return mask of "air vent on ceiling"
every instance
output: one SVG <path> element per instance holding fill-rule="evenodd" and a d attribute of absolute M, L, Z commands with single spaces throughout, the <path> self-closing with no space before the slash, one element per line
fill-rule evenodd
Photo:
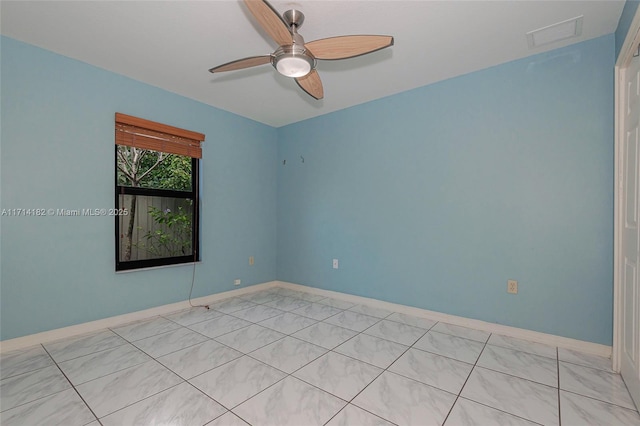
<path fill-rule="evenodd" d="M 582 33 L 583 15 L 534 30 L 526 33 L 528 42 L 529 48 L 534 48 L 570 38 L 575 37 L 579 37 Z"/>

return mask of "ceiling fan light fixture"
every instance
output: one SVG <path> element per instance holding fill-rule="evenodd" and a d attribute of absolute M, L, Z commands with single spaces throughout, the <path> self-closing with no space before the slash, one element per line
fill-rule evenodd
<path fill-rule="evenodd" d="M 311 60 L 310 62 L 307 57 L 291 55 L 292 56 L 281 57 L 276 63 L 276 69 L 283 75 L 289 77 L 301 77 L 308 74 L 312 68 Z"/>
<path fill-rule="evenodd" d="M 316 65 L 316 59 L 306 53 L 304 49 L 299 49 L 295 46 L 281 46 L 274 54 L 272 58 L 272 64 L 280 74 L 289 77 L 298 78 L 306 75 L 314 69 Z"/>

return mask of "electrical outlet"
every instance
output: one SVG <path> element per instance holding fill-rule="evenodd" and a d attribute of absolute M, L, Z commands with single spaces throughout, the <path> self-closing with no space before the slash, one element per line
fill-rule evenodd
<path fill-rule="evenodd" d="M 507 292 L 513 294 L 517 294 L 518 292 L 518 282 L 515 280 L 508 280 L 507 283 Z"/>
<path fill-rule="evenodd" d="M 237 286 L 239 286 L 241 284 L 241 280 L 239 279 L 235 279 L 234 281 L 234 285 Z"/>
<path fill-rule="evenodd" d="M 338 269 L 339 267 L 339 263 L 338 259 L 333 259 L 333 269 Z"/>
<path fill-rule="evenodd" d="M 254 258 L 255 257 L 251 256 L 249 258 L 249 264 L 250 266 L 254 265 Z"/>

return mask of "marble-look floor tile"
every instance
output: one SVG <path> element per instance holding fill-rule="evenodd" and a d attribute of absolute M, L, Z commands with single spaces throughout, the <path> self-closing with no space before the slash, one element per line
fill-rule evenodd
<path fill-rule="evenodd" d="M 312 303 L 307 301 L 291 297 L 285 296 L 286 297 L 281 297 L 265 304 L 268 306 L 285 311 L 290 311 L 298 309 L 306 306 Z"/>
<path fill-rule="evenodd" d="M 317 303 L 321 303 L 330 306 L 343 310 L 348 309 L 356 305 L 354 303 L 343 300 L 331 298 L 326 298 L 318 301 Z"/>
<path fill-rule="evenodd" d="M 251 325 L 253 323 L 228 315 L 224 315 L 213 319 L 201 322 L 189 326 L 188 328 L 211 338 L 214 338 L 219 336 Z"/>
<path fill-rule="evenodd" d="M 558 386 L 558 370 L 557 361 L 549 358 L 524 352 L 516 351 L 502 347 L 487 345 L 478 360 L 477 365 L 493 370 L 519 377 L 554 387 Z"/>
<path fill-rule="evenodd" d="M 83 426 L 96 419 L 89 409 L 73 389 L 68 389 L 54 394 L 0 413 L 0 423 L 4 426 L 19 426 L 36 425 L 59 426 Z"/>
<path fill-rule="evenodd" d="M 234 312 L 230 315 L 255 323 L 280 315 L 284 313 L 284 311 L 277 309 L 264 305 L 255 305 L 255 306 L 245 309 Z"/>
<path fill-rule="evenodd" d="M 459 397 L 454 406 L 445 423 L 445 426 L 485 426 L 490 425 L 513 426 L 535 426 L 538 424 L 527 420 L 493 408 Z"/>
<path fill-rule="evenodd" d="M 384 319 L 388 320 L 393 321 L 412 326 L 421 328 L 427 330 L 431 329 L 437 322 L 426 318 L 418 317 L 406 314 L 395 312 Z"/>
<path fill-rule="evenodd" d="M 119 426 L 124 425 L 147 426 L 166 425 L 179 426 L 202 425 L 225 413 L 226 409 L 200 392 L 188 383 L 182 383 L 113 413 L 101 419 L 103 426 Z"/>
<path fill-rule="evenodd" d="M 560 361 L 568 362 L 570 363 L 598 369 L 610 372 L 613 372 L 612 367 L 612 360 L 609 358 L 597 356 L 563 348 L 558 348 L 558 357 Z"/>
<path fill-rule="evenodd" d="M 304 341 L 287 336 L 281 339 L 250 353 L 250 356 L 259 360 L 269 365 L 288 373 L 291 373 L 326 353 L 327 349 L 321 347 Z"/>
<path fill-rule="evenodd" d="M 181 378 L 154 360 L 96 379 L 75 387 L 84 400 L 99 418 L 103 417 L 122 408 L 183 382 Z"/>
<path fill-rule="evenodd" d="M 323 322 L 320 322 L 292 334 L 292 336 L 306 341 L 323 347 L 327 349 L 332 349 L 348 340 L 357 334 L 357 332 L 344 328 Z"/>
<path fill-rule="evenodd" d="M 274 293 L 281 297 L 293 297 L 297 296 L 301 292 L 287 288 L 282 288 L 282 287 L 275 290 L 274 289 Z"/>
<path fill-rule="evenodd" d="M 292 311 L 292 313 L 300 315 L 311 318 L 315 320 L 320 321 L 342 312 L 342 310 L 326 305 L 319 303 L 312 303 L 304 307 Z"/>
<path fill-rule="evenodd" d="M 314 302 L 320 298 L 324 298 L 327 296 L 321 296 L 317 294 L 309 293 L 308 291 L 304 290 L 293 290 L 293 293 L 289 293 L 288 296 L 291 297 L 295 297 L 296 299 L 300 299 L 305 300 L 309 302 Z M 315 300 L 310 300 L 313 299 Z"/>
<path fill-rule="evenodd" d="M 180 328 L 180 325 L 163 317 L 156 317 L 151 319 L 139 321 L 111 329 L 114 332 L 130 342 L 174 330 Z"/>
<path fill-rule="evenodd" d="M 465 362 L 474 364 L 484 347 L 482 343 L 450 335 L 432 331 L 430 331 L 415 343 L 416 348 Z"/>
<path fill-rule="evenodd" d="M 637 411 L 610 404 L 579 395 L 564 391 L 560 391 L 561 421 L 563 425 L 615 425 L 636 426 L 640 425 L 640 416 Z"/>
<path fill-rule="evenodd" d="M 253 426 L 269 425 L 280 426 L 298 426 L 302 425 L 309 426 L 322 425 L 330 419 L 341 409 L 345 406 L 347 402 L 303 382 L 290 376 L 240 405 L 233 411 Z"/>
<path fill-rule="evenodd" d="M 249 426 L 249 424 L 244 421 L 234 414 L 233 412 L 229 411 L 206 425 L 207 426 Z"/>
<path fill-rule="evenodd" d="M 439 322 L 431 329 L 434 331 L 459 337 L 480 342 L 481 343 L 486 343 L 491 333 L 484 331 L 474 329 L 455 325 L 441 322 Z"/>
<path fill-rule="evenodd" d="M 355 305 L 351 307 L 350 306 L 349 311 L 371 316 L 376 317 L 381 319 L 390 316 L 393 312 L 388 310 L 374 307 L 366 305 Z"/>
<path fill-rule="evenodd" d="M 316 323 L 317 321 L 313 319 L 294 314 L 290 312 L 287 312 L 260 322 L 259 325 L 275 330 L 284 334 L 291 334 L 302 329 L 310 326 Z"/>
<path fill-rule="evenodd" d="M 420 328 L 397 322 L 385 320 L 383 320 L 366 329 L 363 333 L 381 338 L 405 345 L 409 346 L 416 342 L 421 337 L 425 334 L 427 330 Z"/>
<path fill-rule="evenodd" d="M 267 303 L 276 299 L 280 297 L 277 293 L 266 291 L 260 291 L 258 292 L 250 293 L 238 296 L 241 298 L 250 302 L 258 304 L 262 304 Z"/>
<path fill-rule="evenodd" d="M 274 330 L 255 324 L 223 335 L 216 338 L 217 341 L 244 353 L 248 353 L 284 337 L 285 335 Z"/>
<path fill-rule="evenodd" d="M 57 366 L 53 365 L 36 370 L 0 380 L 0 406 L 3 411 L 67 389 L 72 388 L 69 382 L 60 371 Z"/>
<path fill-rule="evenodd" d="M 302 300 L 304 300 L 310 302 L 316 302 L 318 301 L 326 298 L 326 296 L 321 295 L 317 294 L 307 293 L 301 293 L 298 295 L 294 297 L 296 297 Z"/>
<path fill-rule="evenodd" d="M 184 378 L 189 379 L 226 363 L 242 356 L 242 353 L 215 341 L 210 340 L 158 358 L 157 360 L 168 368 Z"/>
<path fill-rule="evenodd" d="M 635 409 L 635 406 L 631 398 L 624 382 L 619 374 L 611 373 L 601 370 L 585 367 L 563 362 L 560 362 L 559 370 L 560 374 L 560 387 L 561 389 L 631 409 Z"/>
<path fill-rule="evenodd" d="M 363 334 L 359 334 L 341 345 L 335 348 L 334 351 L 374 365 L 380 368 L 386 368 L 391 364 L 406 351 L 408 347 L 394 342 Z"/>
<path fill-rule="evenodd" d="M 492 334 L 488 341 L 489 345 L 499 346 L 518 351 L 531 353 L 537 355 L 548 357 L 548 358 L 557 359 L 557 351 L 556 347 L 507 336 Z"/>
<path fill-rule="evenodd" d="M 473 365 L 438 355 L 412 348 L 411 348 L 390 366 L 388 370 L 401 375 L 419 381 L 432 386 L 455 394 L 459 393 L 473 367 Z"/>
<path fill-rule="evenodd" d="M 210 308 L 223 313 L 228 314 L 244 309 L 246 309 L 256 305 L 256 304 L 238 297 L 233 297 L 235 298 L 224 299 L 220 301 L 209 304 Z"/>
<path fill-rule="evenodd" d="M 40 344 L 26 349 L 13 351 L 0 355 L 0 378 L 5 379 L 17 375 L 33 371 L 52 365 L 54 362 Z"/>
<path fill-rule="evenodd" d="M 81 384 L 116 372 L 151 360 L 150 357 L 129 343 L 124 345 L 76 358 L 60 363 L 59 366 L 70 381 L 76 386 Z"/>
<path fill-rule="evenodd" d="M 188 326 L 200 322 L 212 319 L 224 315 L 222 313 L 212 309 L 207 309 L 203 307 L 193 307 L 173 313 L 168 315 L 164 315 L 164 317 L 183 326 Z"/>
<path fill-rule="evenodd" d="M 54 360 L 59 363 L 75 358 L 126 344 L 128 342 L 110 330 L 106 329 L 99 332 L 68 338 L 45 344 L 44 346 Z"/>
<path fill-rule="evenodd" d="M 393 424 L 371 413 L 351 404 L 349 404 L 325 425 L 330 426 L 393 426 Z"/>
<path fill-rule="evenodd" d="M 357 332 L 361 332 L 379 321 L 379 318 L 351 311 L 344 311 L 326 319 L 324 322 L 353 330 Z"/>
<path fill-rule="evenodd" d="M 203 335 L 186 328 L 179 328 L 179 329 L 133 342 L 134 345 L 148 354 L 156 358 L 203 342 L 209 339 Z"/>
<path fill-rule="evenodd" d="M 527 380 L 482 368 L 475 367 L 462 391 L 461 396 L 474 401 L 544 425 L 558 425 L 558 389 Z"/>
<path fill-rule="evenodd" d="M 229 409 L 231 409 L 254 395 L 284 378 L 287 374 L 247 356 L 244 356 L 191 379 L 190 382 L 209 396 Z"/>
<path fill-rule="evenodd" d="M 455 395 L 449 393 L 410 379 L 389 372 L 385 372 L 379 377 L 354 399 L 352 403 L 383 418 L 400 425 L 441 425 L 455 401 Z"/>
<path fill-rule="evenodd" d="M 294 376 L 304 381 L 322 389 L 347 401 L 351 400 L 380 374 L 383 370 L 374 366 L 334 352 L 330 352 L 307 365 L 295 373 Z"/>

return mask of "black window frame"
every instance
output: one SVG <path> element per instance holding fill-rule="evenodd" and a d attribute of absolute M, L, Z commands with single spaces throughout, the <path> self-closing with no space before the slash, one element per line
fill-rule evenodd
<path fill-rule="evenodd" d="M 124 271 L 163 266 L 174 265 L 196 262 L 200 261 L 199 238 L 199 166 L 200 158 L 191 157 L 192 164 L 191 171 L 191 191 L 184 191 L 161 189 L 138 187 L 123 186 L 118 184 L 118 149 L 119 145 L 115 145 L 115 203 L 116 211 L 127 208 L 127 206 L 120 206 L 120 196 L 125 195 L 136 195 L 160 197 L 189 199 L 193 200 L 192 235 L 192 254 L 184 256 L 179 256 L 140 260 L 124 261 L 120 261 L 120 241 L 121 237 L 120 222 L 120 216 L 115 215 L 115 257 L 116 263 L 115 267 L 116 271 Z"/>

